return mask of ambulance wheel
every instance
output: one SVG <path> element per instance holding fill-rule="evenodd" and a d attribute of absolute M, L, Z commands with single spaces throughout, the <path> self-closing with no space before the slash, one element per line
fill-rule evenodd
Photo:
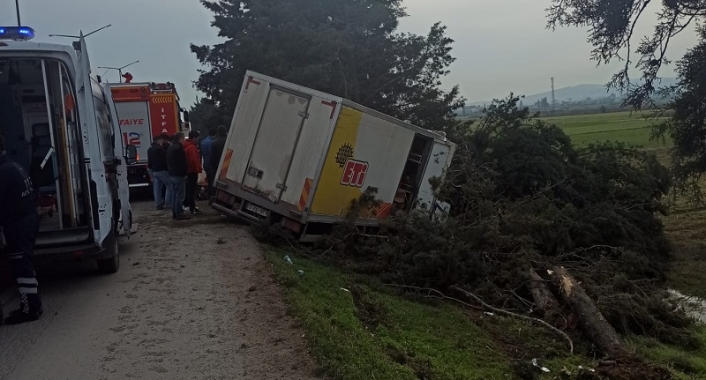
<path fill-rule="evenodd" d="M 111 274 L 116 273 L 119 269 L 120 264 L 118 248 L 118 236 L 115 227 L 107 239 L 106 250 L 105 254 L 109 258 L 97 260 L 98 271 L 102 274 Z"/>

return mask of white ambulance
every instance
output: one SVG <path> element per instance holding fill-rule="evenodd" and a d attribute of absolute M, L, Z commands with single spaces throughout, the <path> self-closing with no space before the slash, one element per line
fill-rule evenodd
<path fill-rule="evenodd" d="M 130 208 L 126 166 L 135 158 L 136 148 L 123 146 L 116 110 L 109 91 L 104 88 L 99 77 L 92 73 L 85 39 L 81 37 L 73 46 L 33 42 L 34 31 L 27 27 L 0 27 L 0 133 L 4 134 L 9 158 L 27 169 L 40 196 L 40 230 L 36 241 L 35 260 L 38 264 L 57 261 L 97 260 L 99 270 L 105 273 L 114 273 L 119 269 L 118 236 L 124 234 L 129 236 L 132 228 L 132 216 Z"/>

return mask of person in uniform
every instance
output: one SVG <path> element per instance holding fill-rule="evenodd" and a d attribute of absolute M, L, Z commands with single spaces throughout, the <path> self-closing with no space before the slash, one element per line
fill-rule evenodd
<path fill-rule="evenodd" d="M 39 229 L 39 217 L 37 211 L 37 195 L 33 188 L 31 180 L 26 171 L 18 164 L 12 161 L 5 150 L 4 136 L 0 127 L 0 227 L 2 231 L 0 238 L 0 250 L 8 258 L 10 270 L 16 280 L 20 295 L 20 308 L 11 312 L 5 320 L 5 324 L 17 324 L 39 320 L 43 312 L 38 290 L 38 284 L 32 259 L 36 237 Z"/>

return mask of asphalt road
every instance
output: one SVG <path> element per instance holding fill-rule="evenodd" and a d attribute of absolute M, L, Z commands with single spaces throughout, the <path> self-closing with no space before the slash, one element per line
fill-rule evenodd
<path fill-rule="evenodd" d="M 271 270 L 263 258 L 263 250 L 252 238 L 245 227 L 234 224 L 201 204 L 204 214 L 183 222 L 172 221 L 169 212 L 152 210 L 151 202 L 143 201 L 132 205 L 141 230 L 128 241 L 121 241 L 121 270 L 115 275 L 95 275 L 94 263 L 77 263 L 41 269 L 40 286 L 45 313 L 40 321 L 18 326 L 0 326 L 0 380 L 75 379 L 312 379 L 314 366 L 297 323 L 289 317 L 279 289 L 272 280 Z M 6 311 L 15 305 L 3 305 Z"/>

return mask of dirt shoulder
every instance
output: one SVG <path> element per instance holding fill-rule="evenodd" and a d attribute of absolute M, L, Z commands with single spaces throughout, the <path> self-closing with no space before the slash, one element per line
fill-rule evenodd
<path fill-rule="evenodd" d="M 46 314 L 38 323 L 21 326 L 0 326 L 0 339 L 3 343 L 0 353 L 0 379 L 78 379 L 312 379 L 316 367 L 308 352 L 304 335 L 293 318 L 289 317 L 279 289 L 273 281 L 271 268 L 264 260 L 263 251 L 245 228 L 227 220 L 202 204 L 203 214 L 185 222 L 173 222 L 168 212 L 152 211 L 149 203 L 134 204 L 139 233 L 121 245 L 122 267 L 117 274 L 110 276 L 86 274 L 91 268 L 76 269 L 76 273 L 61 272 L 39 278 L 44 294 Z"/>

